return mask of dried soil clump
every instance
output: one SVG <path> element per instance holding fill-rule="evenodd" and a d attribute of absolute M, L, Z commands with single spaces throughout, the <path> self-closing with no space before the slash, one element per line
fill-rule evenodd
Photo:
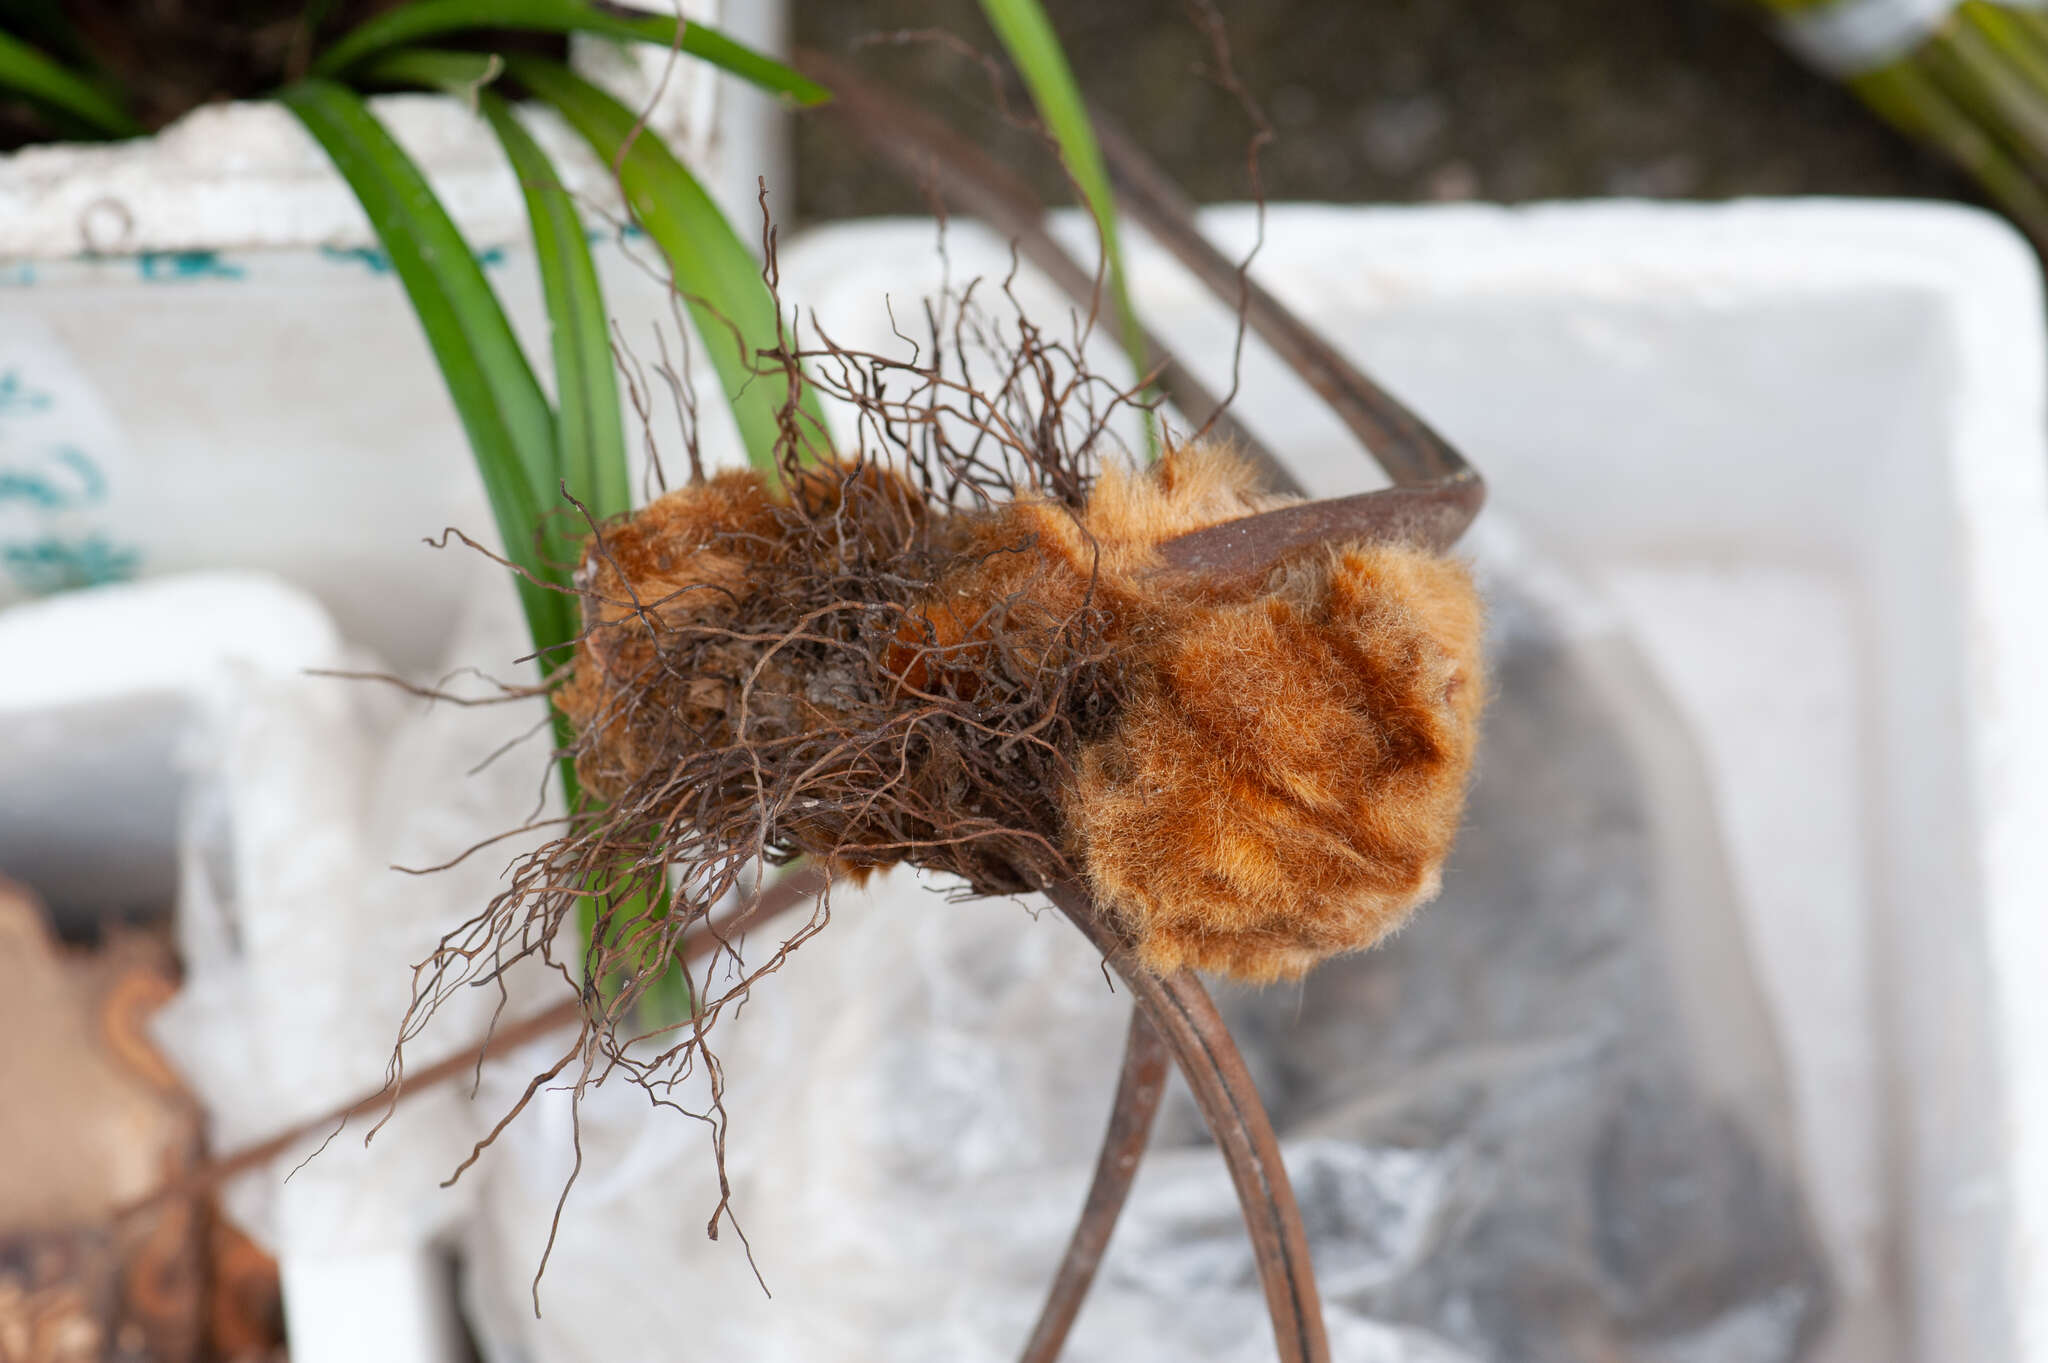
<path fill-rule="evenodd" d="M 1323 956 L 1371 945 L 1433 893 L 1460 814 L 1482 700 L 1477 599 L 1462 566 L 1415 549 L 1359 543 L 1304 553 L 1248 587 L 1166 570 L 1158 549 L 1166 540 L 1277 506 L 1234 455 L 1197 444 L 1176 449 L 1147 471 L 1109 465 L 1070 501 L 1029 484 L 975 510 L 950 508 L 931 483 L 865 463 L 806 468 L 780 500 L 752 473 L 727 473 L 672 493 L 594 539 L 581 578 L 587 631 L 558 702 L 576 727 L 579 774 L 623 818 L 657 829 L 671 856 L 802 855 L 857 872 L 905 861 L 962 876 L 978 894 L 1010 893 L 1081 875 L 1126 929 L 1147 965 L 1162 971 L 1189 965 L 1259 981 L 1297 975 Z"/>

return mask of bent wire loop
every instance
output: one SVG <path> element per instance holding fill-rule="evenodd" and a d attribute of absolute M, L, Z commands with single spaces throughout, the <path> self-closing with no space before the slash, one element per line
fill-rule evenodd
<path fill-rule="evenodd" d="M 1132 991 L 1134 1006 L 1123 1068 L 1091 1186 L 1042 1313 L 1021 1355 L 1025 1363 L 1052 1363 L 1084 1300 L 1139 1166 L 1161 1098 L 1165 1056 L 1170 1055 L 1188 1081 L 1227 1165 L 1242 1206 L 1282 1363 L 1328 1363 L 1329 1346 L 1303 1224 L 1270 1120 L 1227 1028 L 1200 980 L 1186 969 L 1162 977 L 1145 969 L 1082 885 L 1066 882 L 1045 887 L 1050 899 L 1099 950 Z M 1121 208 L 1223 301 L 1323 398 L 1395 484 L 1388 489 L 1300 504 L 1185 535 L 1161 546 L 1169 571 L 1254 579 L 1295 553 L 1332 541 L 1399 541 L 1442 552 L 1457 541 L 1484 503 L 1484 481 L 1454 447 L 1251 279 L 1203 237 L 1182 192 L 1098 113 L 1097 131 Z M 1043 228 L 1044 207 L 1022 181 L 956 133 L 834 58 L 805 51 L 798 65 L 835 89 L 836 101 L 821 112 L 840 118 L 904 175 L 987 222 L 1091 314 L 1101 299 L 1101 278 L 1081 266 Z M 1277 488 L 1300 493 L 1300 485 L 1274 456 L 1227 414 L 1166 344 L 1146 333 L 1151 355 L 1133 358 L 1189 418 L 1210 411 L 1208 429 L 1246 452 Z"/>

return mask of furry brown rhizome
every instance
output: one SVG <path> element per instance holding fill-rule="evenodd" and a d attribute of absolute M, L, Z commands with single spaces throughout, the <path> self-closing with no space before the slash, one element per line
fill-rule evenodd
<path fill-rule="evenodd" d="M 1418 547 L 1361 541 L 1314 545 L 1248 581 L 1174 570 L 1159 552 L 1167 541 L 1287 504 L 1256 489 L 1249 465 L 1217 447 L 1186 445 L 1144 470 L 1109 464 L 1069 499 L 1025 483 L 993 506 L 955 510 L 914 477 L 868 462 L 791 468 L 782 497 L 753 473 L 726 473 L 672 492 L 594 539 L 579 578 L 586 628 L 559 704 L 576 726 L 578 774 L 616 811 L 714 855 L 741 846 L 861 872 L 901 861 L 962 876 L 979 893 L 1002 894 L 1080 878 L 1153 971 L 1189 966 L 1259 982 L 1298 975 L 1322 957 L 1371 946 L 1433 894 L 1459 819 L 1483 701 L 1479 603 L 1463 565 Z"/>

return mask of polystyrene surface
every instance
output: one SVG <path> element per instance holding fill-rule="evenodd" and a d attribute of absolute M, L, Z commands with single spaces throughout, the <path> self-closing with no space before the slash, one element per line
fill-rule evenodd
<path fill-rule="evenodd" d="M 1907 1341 L 1914 1359 L 2048 1359 L 2048 994 L 2034 981 L 2048 949 L 2048 713 L 2031 700 L 2048 666 L 2038 584 L 2048 580 L 2048 496 L 2040 284 L 2031 254 L 2011 231 L 1982 213 L 1928 205 L 1810 202 L 1371 210 L 1289 206 L 1268 214 L 1259 278 L 1459 444 L 1487 476 L 1495 506 L 1609 592 L 1689 719 L 1715 781 L 1716 836 L 1725 837 L 1790 1059 L 1814 1191 L 1849 1295 L 1847 1359 Z M 815 307 L 844 344 L 891 345 L 879 297 L 911 298 L 941 282 L 929 222 L 830 228 L 784 253 L 784 289 Z M 1359 490 L 1378 476 L 1312 394 L 1254 341 L 1244 359 L 1238 413 L 1320 493 Z M 1133 265 L 1142 310 L 1219 389 L 1227 385 L 1232 318 L 1160 252 L 1139 246 Z M 956 221 L 949 244 L 953 280 L 1008 271 L 1007 252 Z M 1204 224 L 1232 250 L 1252 240 L 1251 210 L 1213 209 Z M 1907 1329 L 1871 1328 L 1894 1305 Z M 1033 311 L 1059 306 L 1042 287 Z"/>
<path fill-rule="evenodd" d="M 459 423 L 411 308 L 358 203 L 320 148 L 282 104 L 258 101 L 204 106 L 152 137 L 111 144 L 35 146 L 0 157 L 0 604 L 65 587 L 227 566 L 278 573 L 319 596 L 352 639 L 409 668 L 431 664 L 461 605 L 421 541 L 454 527 L 493 543 L 492 521 Z M 577 40 L 575 63 L 648 118 L 753 241 L 758 174 L 775 166 L 781 111 L 702 62 L 648 46 Z M 546 386 L 548 342 L 519 188 L 485 122 L 450 97 L 398 93 L 374 98 L 372 108 L 428 177 L 498 294 Z M 592 221 L 600 274 L 625 347 L 653 358 L 655 323 L 673 326 L 669 292 L 645 238 L 620 239 L 621 211 L 609 172 L 550 109 L 526 107 L 521 114 Z M 729 18 L 738 37 L 773 44 L 779 3 L 751 0 Z M 716 2 L 681 6 L 691 19 L 721 19 Z M 719 412 L 708 422 L 713 443 L 728 439 Z M 786 206 L 788 183 L 771 178 L 777 204 Z"/>

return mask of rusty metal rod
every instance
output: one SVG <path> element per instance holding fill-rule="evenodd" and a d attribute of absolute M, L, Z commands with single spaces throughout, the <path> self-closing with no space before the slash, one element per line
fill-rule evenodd
<path fill-rule="evenodd" d="M 1087 936 L 1133 993 L 1136 1005 L 1161 1033 L 1194 1094 L 1231 1175 L 1245 1219 L 1273 1325 L 1281 1363 L 1329 1363 L 1329 1347 L 1304 1228 L 1269 1117 L 1232 1038 L 1200 980 L 1186 969 L 1167 976 L 1154 974 L 1137 961 L 1126 942 L 1105 919 L 1086 890 L 1071 881 L 1047 887 L 1048 898 Z"/>
<path fill-rule="evenodd" d="M 1057 1359 L 1088 1292 L 1129 1193 L 1151 1133 L 1164 1089 L 1169 1056 L 1166 1043 L 1145 1009 L 1134 1006 L 1118 1088 L 1112 1103 L 1108 1128 L 1084 1205 L 1040 1316 L 1020 1357 L 1020 1363 L 1051 1363 Z"/>
<path fill-rule="evenodd" d="M 453 1078 L 472 1073 L 494 1051 L 502 1053 L 585 1020 L 585 1001 L 577 995 L 529 1017 L 498 1027 L 476 1045 L 403 1076 L 395 1089 L 390 1084 L 296 1124 L 265 1139 L 203 1163 L 116 1213 L 122 1217 L 168 1200 L 209 1190 L 240 1174 L 269 1162 L 312 1135 L 338 1129 L 348 1121 L 383 1108 L 392 1108 Z M 804 865 L 774 882 L 727 920 L 689 933 L 676 953 L 684 962 L 695 962 L 738 934 L 783 914 L 821 893 L 829 878 L 814 866 Z"/>
<path fill-rule="evenodd" d="M 1214 542 L 1189 543 L 1181 552 L 1188 570 L 1200 571 L 1227 558 L 1272 560 L 1318 541 L 1401 540 L 1442 552 L 1460 537 L 1484 503 L 1484 482 L 1452 446 L 1219 253 L 1194 226 L 1189 200 L 1128 141 L 1107 129 L 1103 146 L 1122 201 L 1135 220 L 1188 266 L 1221 302 L 1244 309 L 1246 322 L 1323 396 L 1397 487 L 1244 519 L 1208 533 Z M 1045 207 L 1024 181 L 960 135 L 835 58 L 804 49 L 795 57 L 798 67 L 835 90 L 834 101 L 817 112 L 837 116 L 907 178 L 985 220 L 1081 307 L 1099 305 L 1102 284 L 1044 229 Z M 1161 366 L 1160 383 L 1184 413 L 1215 409 L 1215 400 L 1171 349 L 1148 331 L 1145 342 Z M 1248 454 L 1274 489 L 1304 496 L 1304 488 L 1286 467 L 1227 411 L 1218 411 L 1213 432 Z M 1259 539 L 1263 550 L 1234 551 L 1222 542 Z M 1284 517 L 1285 525 L 1263 526 L 1272 517 Z"/>
<path fill-rule="evenodd" d="M 798 69 L 832 89 L 835 97 L 811 115 L 836 117 L 914 185 L 927 189 L 988 223 L 1078 306 L 1094 314 L 1103 300 L 1102 279 L 1085 268 L 1044 229 L 1045 208 L 1029 185 L 974 144 L 923 111 L 901 99 L 838 59 L 812 49 L 799 49 L 793 60 Z M 1170 349 L 1148 330 L 1142 333 L 1149 357 L 1132 357 L 1134 368 L 1158 367 L 1157 384 L 1189 420 L 1205 420 L 1212 435 L 1247 456 L 1275 490 L 1301 495 L 1304 491 L 1288 469 L 1234 417 Z"/>
<path fill-rule="evenodd" d="M 1478 481 L 1477 475 L 1456 449 L 1417 415 L 1361 371 L 1207 240 L 1194 223 L 1194 203 L 1098 110 L 1093 112 L 1097 134 L 1120 206 L 1224 302 L 1241 309 L 1245 321 L 1337 413 L 1397 485 L 1409 488 Z"/>

